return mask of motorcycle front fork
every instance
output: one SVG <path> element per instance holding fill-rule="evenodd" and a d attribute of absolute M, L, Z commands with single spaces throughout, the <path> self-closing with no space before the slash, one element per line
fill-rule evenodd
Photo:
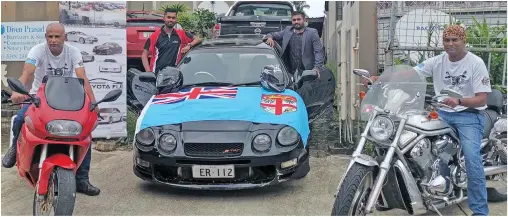
<path fill-rule="evenodd" d="M 42 171 L 43 162 L 44 162 L 47 157 L 48 145 L 49 144 L 43 144 L 38 168 L 39 170 L 39 180 L 37 180 L 36 189 L 37 189 L 39 184 Z M 75 146 L 71 145 L 69 147 L 69 155 L 72 161 L 74 161 L 74 147 Z M 43 199 L 44 201 L 44 195 L 38 195 L 38 200 L 42 201 Z"/>
<path fill-rule="evenodd" d="M 405 124 L 407 120 L 404 118 L 402 118 L 398 127 L 395 137 L 393 141 L 390 145 L 384 159 L 379 167 L 379 171 L 373 186 L 374 186 L 369 196 L 367 203 L 365 207 L 365 211 L 367 214 L 372 213 L 372 210 L 378 198 L 382 188 L 382 185 L 385 179 L 387 174 L 390 167 L 390 163 L 397 148 L 398 141 L 403 131 Z M 400 159 L 404 162 L 406 160 Z M 362 147 L 363 149 L 363 144 Z"/>

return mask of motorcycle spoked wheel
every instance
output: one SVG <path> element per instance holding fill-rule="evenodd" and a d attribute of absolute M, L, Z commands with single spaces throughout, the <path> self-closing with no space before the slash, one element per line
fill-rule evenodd
<path fill-rule="evenodd" d="M 374 182 L 374 167 L 370 167 L 356 163 L 352 165 L 352 166 L 346 175 L 343 182 L 340 187 L 335 201 L 333 207 L 331 216 L 363 216 L 367 214 L 363 210 L 367 204 L 368 198 L 372 189 Z"/>
<path fill-rule="evenodd" d="M 33 216 L 49 216 L 53 215 L 58 216 L 68 216 L 72 215 L 74 209 L 76 192 L 76 184 L 75 175 L 73 171 L 59 167 L 55 167 L 48 181 L 48 190 L 42 201 L 38 201 L 37 186 L 34 194 L 33 209 Z"/>
<path fill-rule="evenodd" d="M 507 173 L 504 173 L 493 176 L 489 176 L 493 178 L 492 182 L 487 179 L 487 185 L 489 185 L 489 182 L 493 183 L 495 187 L 488 187 L 487 190 L 487 200 L 490 202 L 502 202 L 507 200 L 507 183 L 506 179 Z M 496 160 L 498 164 L 502 165 L 506 165 L 506 151 L 507 139 L 507 135 L 508 134 L 504 133 L 497 138 L 503 143 L 504 149 L 505 150 L 497 151 L 501 153 L 499 153 Z"/>

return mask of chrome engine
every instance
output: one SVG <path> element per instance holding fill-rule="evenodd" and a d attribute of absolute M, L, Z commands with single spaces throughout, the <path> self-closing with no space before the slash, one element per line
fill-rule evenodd
<path fill-rule="evenodd" d="M 411 150 L 409 154 L 410 156 L 409 160 L 415 165 L 422 174 L 419 181 L 426 194 L 430 195 L 445 198 L 449 197 L 453 191 L 453 185 L 463 188 L 466 184 L 465 171 L 465 166 L 464 161 L 460 162 L 462 158 L 458 155 L 460 152 L 460 147 L 458 142 L 448 135 L 443 135 L 436 137 L 432 143 L 430 138 L 425 138 L 419 141 Z"/>

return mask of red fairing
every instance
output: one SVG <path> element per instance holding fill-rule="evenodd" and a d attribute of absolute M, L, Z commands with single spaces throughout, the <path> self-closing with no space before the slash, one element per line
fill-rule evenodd
<path fill-rule="evenodd" d="M 85 156 L 91 143 L 91 133 L 98 119 L 97 112 L 90 110 L 91 101 L 86 94 L 84 104 L 80 111 L 67 111 L 55 110 L 48 105 L 44 91 L 47 83 L 42 83 L 36 94 L 40 102 L 38 108 L 34 104 L 30 105 L 24 117 L 29 117 L 30 121 L 26 119 L 22 127 L 18 141 L 17 158 L 17 166 L 20 176 L 29 181 L 33 187 L 39 179 L 40 184 L 39 188 L 40 192 L 44 192 L 47 184 L 50 172 L 54 166 L 59 166 L 65 168 L 78 168 Z M 70 137 L 63 137 L 50 134 L 46 129 L 46 124 L 53 120 L 70 120 L 78 122 L 82 126 L 82 130 L 81 134 Z M 34 154 L 41 155 L 45 143 L 51 146 L 60 145 L 65 146 L 64 150 L 69 150 L 70 145 L 75 147 L 74 163 L 70 158 L 68 151 L 61 153 L 51 154 L 45 161 L 42 170 L 41 177 L 39 177 L 39 156 L 34 156 Z"/>
<path fill-rule="evenodd" d="M 69 156 L 62 154 L 55 154 L 47 158 L 43 163 L 41 172 L 41 176 L 39 179 L 38 194 L 40 195 L 44 195 L 47 193 L 48 185 L 49 178 L 55 166 L 61 167 L 67 169 L 72 169 L 76 174 L 76 169 L 77 169 L 76 165 L 69 157 Z"/>

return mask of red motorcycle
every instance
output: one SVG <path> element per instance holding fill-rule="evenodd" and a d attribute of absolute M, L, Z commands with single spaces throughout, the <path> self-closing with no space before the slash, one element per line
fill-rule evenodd
<path fill-rule="evenodd" d="M 35 96 L 30 95 L 24 86 L 17 78 L 7 78 L 8 85 L 14 91 L 28 96 L 27 100 L 19 104 L 30 104 L 24 118 L 24 122 L 17 141 L 16 165 L 20 176 L 24 178 L 35 190 L 33 205 L 33 215 L 72 215 L 74 209 L 76 190 L 75 173 L 85 156 L 91 144 L 91 133 L 98 124 L 98 113 L 94 110 L 99 103 L 115 101 L 122 93 L 121 89 L 111 91 L 101 100 L 93 104 L 85 91 L 83 79 L 77 78 L 54 76 L 45 76 Z M 1 101 L 12 102 L 8 100 Z"/>

